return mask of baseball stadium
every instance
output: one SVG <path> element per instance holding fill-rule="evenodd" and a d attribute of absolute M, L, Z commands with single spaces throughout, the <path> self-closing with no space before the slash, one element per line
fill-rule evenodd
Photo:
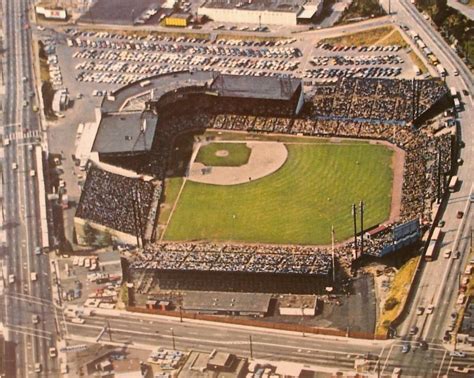
<path fill-rule="evenodd" d="M 85 242 L 88 229 L 110 233 L 116 242 L 136 246 L 127 263 L 128 274 L 139 279 L 138 291 L 157 284 L 162 288 L 199 290 L 213 284 L 213 289 L 225 291 L 319 293 L 329 286 L 337 289 L 337 281 L 346 276 L 355 260 L 365 255 L 380 258 L 414 245 L 431 222 L 431 206 L 447 189 L 446 179 L 452 170 L 455 135 L 453 131 L 437 133 L 418 125 L 448 101 L 446 85 L 440 80 L 350 79 L 344 78 L 319 84 L 312 93 L 304 93 L 301 80 L 293 78 L 234 76 L 213 72 L 187 71 L 155 76 L 129 85 L 107 95 L 96 113 L 96 122 L 87 126 L 79 144 L 76 159 L 88 172 L 75 217 L 75 230 L 79 241 Z"/>

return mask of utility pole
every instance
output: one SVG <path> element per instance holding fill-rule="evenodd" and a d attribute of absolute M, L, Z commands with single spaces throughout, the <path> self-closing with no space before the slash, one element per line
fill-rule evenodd
<path fill-rule="evenodd" d="M 361 239 L 360 243 L 361 247 L 361 255 L 363 254 L 364 250 L 364 238 L 363 234 L 364 230 L 363 221 L 364 209 L 364 205 L 363 201 L 360 201 L 360 210 L 361 234 Z"/>
<path fill-rule="evenodd" d="M 111 343 L 112 339 L 112 333 L 109 321 L 107 321 L 107 331 L 109 335 L 109 340 Z"/>
<path fill-rule="evenodd" d="M 441 201 L 441 196 L 442 192 L 441 187 L 441 177 L 442 173 L 441 158 L 441 151 L 440 146 L 438 146 L 437 157 L 437 172 L 438 176 L 437 181 L 438 181 L 437 190 L 437 203 L 439 204 Z"/>
<path fill-rule="evenodd" d="M 249 339 L 250 353 L 250 358 L 253 359 L 253 352 L 252 339 L 252 335 L 249 335 Z"/>
<path fill-rule="evenodd" d="M 357 217 L 356 210 L 356 205 L 354 204 L 352 204 L 352 214 L 353 218 L 354 236 L 354 244 L 356 252 L 357 254 L 357 224 L 356 215 Z"/>
<path fill-rule="evenodd" d="M 173 350 L 176 350 L 175 341 L 175 337 L 173 328 L 170 328 L 172 337 L 172 340 Z"/>

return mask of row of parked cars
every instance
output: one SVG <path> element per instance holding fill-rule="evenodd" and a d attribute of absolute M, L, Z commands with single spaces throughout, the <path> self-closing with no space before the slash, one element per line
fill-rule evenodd
<path fill-rule="evenodd" d="M 402 48 L 398 45 L 389 45 L 385 46 L 379 45 L 374 45 L 368 46 L 364 45 L 360 46 L 350 45 L 335 45 L 327 43 L 318 43 L 315 47 L 320 49 L 332 51 L 336 52 L 347 51 L 363 52 L 382 51 L 398 51 Z"/>
<path fill-rule="evenodd" d="M 325 68 L 307 69 L 302 77 L 309 78 L 324 79 L 342 77 L 369 78 L 373 78 L 376 77 L 380 78 L 387 77 L 395 77 L 401 74 L 402 70 L 400 67 L 361 67 L 357 68 L 347 68 L 343 69 L 335 68 Z"/>
<path fill-rule="evenodd" d="M 389 55 L 361 55 L 357 56 L 343 55 L 323 56 L 313 57 L 310 61 L 311 64 L 316 66 L 337 65 L 372 65 L 395 64 L 403 64 L 404 61 L 399 55 L 391 54 Z"/>
<path fill-rule="evenodd" d="M 42 41 L 44 46 L 43 48 L 47 58 L 48 69 L 49 73 L 50 79 L 53 89 L 57 90 L 63 87 L 63 79 L 60 68 L 58 60 L 56 53 L 55 40 L 47 38 Z"/>
<path fill-rule="evenodd" d="M 67 39 L 67 43 L 69 47 L 74 47 L 100 49 L 106 49 L 136 51 L 161 52 L 201 54 L 202 55 L 217 55 L 240 56 L 258 57 L 279 58 L 288 58 L 301 57 L 302 53 L 300 49 L 294 47 L 272 46 L 274 47 L 264 45 L 260 47 L 254 47 L 242 46 L 232 43 L 224 45 L 218 42 L 225 40 L 218 40 L 217 42 L 205 44 L 201 43 L 191 42 L 187 44 L 180 42 L 161 42 L 139 41 L 116 41 L 107 39 L 101 40 L 97 40 L 86 38 L 77 38 L 73 39 Z"/>
<path fill-rule="evenodd" d="M 150 33 L 146 35 L 141 35 L 101 31 L 103 32 L 89 31 L 84 31 L 68 28 L 65 33 L 71 38 L 94 38 L 99 40 L 104 40 L 108 39 L 126 41 L 143 41 L 156 42 L 158 41 L 194 44 L 195 43 L 199 44 L 214 43 L 219 45 L 238 46 L 270 47 L 277 46 L 283 46 L 293 44 L 297 40 L 293 38 L 289 39 L 274 40 L 230 39 L 223 38 L 212 41 L 207 38 L 200 38 L 184 36 L 180 36 L 167 33 L 160 34 L 156 33 Z"/>

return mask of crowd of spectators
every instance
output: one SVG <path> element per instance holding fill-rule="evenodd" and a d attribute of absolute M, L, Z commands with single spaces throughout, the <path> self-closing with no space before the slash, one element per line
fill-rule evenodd
<path fill-rule="evenodd" d="M 86 179 L 76 213 L 76 217 L 102 225 L 122 232 L 134 235 L 138 232 L 143 235 L 146 220 L 148 216 L 155 189 L 155 184 L 149 181 L 145 181 L 141 179 L 127 177 L 104 170 L 92 164 L 88 170 Z"/>
<path fill-rule="evenodd" d="M 334 82 L 318 85 L 313 88 L 314 94 L 311 100 L 311 118 L 353 119 L 384 121 L 411 122 L 431 107 L 447 93 L 447 88 L 440 80 L 402 80 L 355 78 L 345 78 Z"/>
<path fill-rule="evenodd" d="M 200 243 L 156 243 L 149 245 L 139 254 L 131 265 L 131 269 L 148 270 L 210 271 L 217 272 L 237 272 L 260 273 L 287 274 L 326 275 L 330 274 L 332 263 L 331 255 L 323 252 L 319 248 L 307 246 L 251 245 Z"/>

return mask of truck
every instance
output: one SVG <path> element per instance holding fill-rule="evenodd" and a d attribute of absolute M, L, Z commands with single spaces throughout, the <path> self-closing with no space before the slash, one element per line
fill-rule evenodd
<path fill-rule="evenodd" d="M 456 189 L 458 182 L 458 176 L 452 176 L 449 182 L 449 187 L 448 185 L 449 192 L 451 192 L 452 193 L 456 191 Z"/>
<path fill-rule="evenodd" d="M 457 89 L 456 91 L 455 87 L 450 87 L 450 93 L 451 97 L 455 98 L 456 96 L 457 98 Z"/>
<path fill-rule="evenodd" d="M 439 63 L 436 66 L 436 68 L 438 72 L 441 77 L 445 77 L 447 74 L 447 73 L 444 67 Z"/>
<path fill-rule="evenodd" d="M 455 110 L 459 112 L 459 111 L 463 110 L 462 109 L 461 103 L 458 98 L 454 98 L 453 101 Z"/>
<path fill-rule="evenodd" d="M 67 194 L 63 194 L 61 198 L 61 205 L 62 209 L 68 209 L 69 207 L 69 203 L 68 196 Z"/>
<path fill-rule="evenodd" d="M 414 32 L 416 31 L 410 30 L 406 33 L 411 37 L 411 38 L 415 40 L 419 39 L 419 37 L 418 33 Z"/>

